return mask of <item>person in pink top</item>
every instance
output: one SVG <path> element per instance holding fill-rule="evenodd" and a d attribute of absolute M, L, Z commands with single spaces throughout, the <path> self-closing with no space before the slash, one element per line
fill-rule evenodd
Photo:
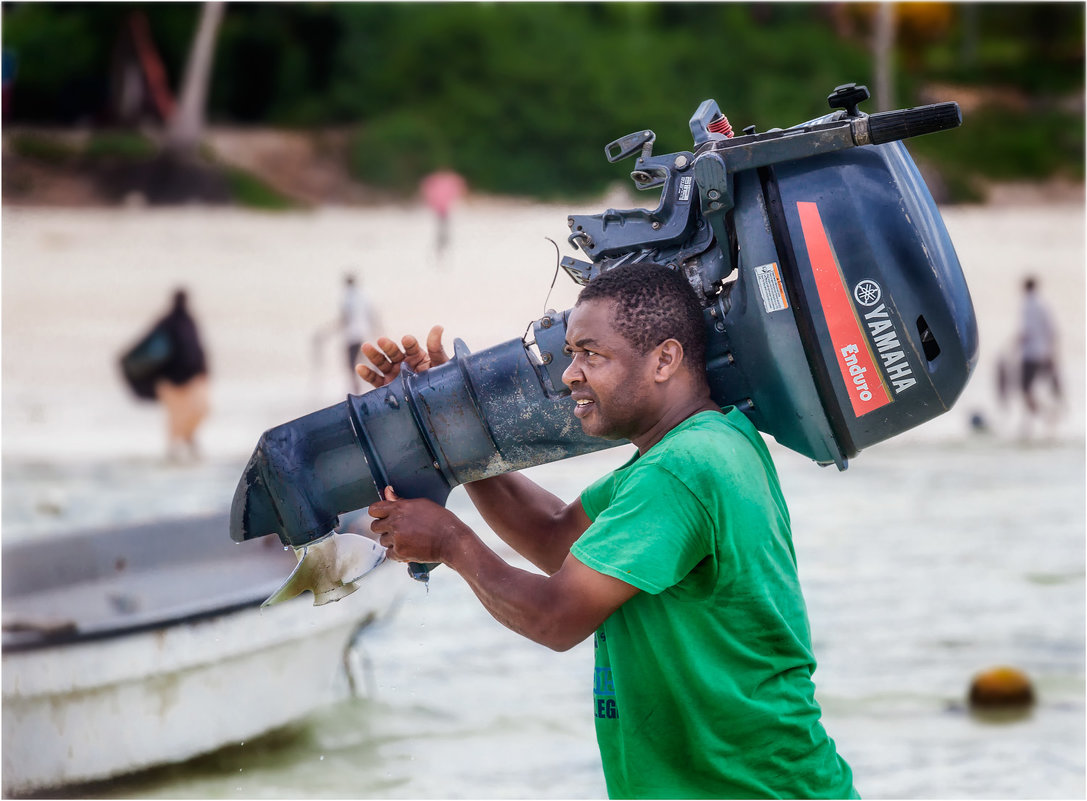
<path fill-rule="evenodd" d="M 420 188 L 424 200 L 428 207 L 434 211 L 437 221 L 436 254 L 440 260 L 443 256 L 449 240 L 448 223 L 449 214 L 454 204 L 466 193 L 467 187 L 465 180 L 457 173 L 450 170 L 439 170 L 428 175 L 422 180 Z"/>

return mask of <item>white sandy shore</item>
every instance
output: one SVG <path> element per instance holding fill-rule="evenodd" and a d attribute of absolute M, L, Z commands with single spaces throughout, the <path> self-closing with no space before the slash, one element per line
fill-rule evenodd
<path fill-rule="evenodd" d="M 213 370 L 213 412 L 201 434 L 205 452 L 216 458 L 245 458 L 266 428 L 341 400 L 348 388 L 339 339 L 333 335 L 314 350 L 314 332 L 334 319 L 343 272 L 354 269 L 383 314 L 385 331 L 423 333 L 433 322 L 447 325 L 447 348 L 457 335 L 475 350 L 521 335 L 530 321 L 542 313 L 555 268 L 554 239 L 566 255 L 567 213 L 601 211 L 616 199 L 580 207 L 472 199 L 454 212 L 451 250 L 440 265 L 433 258 L 434 222 L 422 206 L 363 209 L 328 208 L 306 213 L 273 214 L 195 207 L 172 210 L 65 210 L 5 208 L 2 215 L 3 453 L 6 461 L 97 460 L 161 455 L 163 438 L 160 409 L 130 398 L 116 370 L 116 359 L 166 307 L 171 289 L 184 284 L 203 329 Z M 1054 309 L 1062 335 L 1063 364 L 1070 405 L 1060 436 L 1082 437 L 1084 398 L 1084 205 L 1082 204 L 946 208 L 944 215 L 972 290 L 983 346 L 977 371 L 956 410 L 906 436 L 964 437 L 970 413 L 981 410 L 991 422 L 1004 417 L 995 401 L 995 358 L 1010 343 L 1015 330 L 1021 277 L 1033 271 Z M 547 306 L 565 309 L 576 299 L 576 286 L 560 273 Z"/>

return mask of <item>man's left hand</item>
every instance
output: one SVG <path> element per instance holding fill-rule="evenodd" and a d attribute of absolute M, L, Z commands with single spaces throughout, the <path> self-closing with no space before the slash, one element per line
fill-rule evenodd
<path fill-rule="evenodd" d="M 421 372 L 449 361 L 449 357 L 442 344 L 443 326 L 434 326 L 428 333 L 425 351 L 415 337 L 409 334 L 402 337 L 402 349 L 392 340 L 387 337 L 378 338 L 377 343 L 364 342 L 361 347 L 362 352 L 375 367 L 360 363 L 356 365 L 356 373 L 365 381 L 378 388 L 390 383 L 399 375 L 402 363 L 406 363 L 414 372 Z"/>
<path fill-rule="evenodd" d="M 379 543 L 386 548 L 388 557 L 397 561 L 427 563 L 444 562 L 456 544 L 458 538 L 471 531 L 450 511 L 428 499 L 400 499 L 390 486 L 385 489 L 385 499 L 369 505 L 369 513 L 374 519 L 370 527 L 372 532 L 379 535 Z"/>

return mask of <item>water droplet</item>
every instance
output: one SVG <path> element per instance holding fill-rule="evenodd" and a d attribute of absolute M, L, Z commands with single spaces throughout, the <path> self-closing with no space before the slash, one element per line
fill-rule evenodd
<path fill-rule="evenodd" d="M 320 761 L 323 761 L 325 759 L 324 755 L 322 755 L 319 757 Z"/>

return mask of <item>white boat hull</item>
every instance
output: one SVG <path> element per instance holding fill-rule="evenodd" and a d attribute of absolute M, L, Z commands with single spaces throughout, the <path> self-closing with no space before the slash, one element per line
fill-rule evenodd
<path fill-rule="evenodd" d="M 311 594 L 262 609 L 255 603 L 220 613 L 206 612 L 164 625 L 29 648 L 5 647 L 2 658 L 2 787 L 5 797 L 97 781 L 171 762 L 177 762 L 233 744 L 239 744 L 300 719 L 319 708 L 338 702 L 352 693 L 347 653 L 361 627 L 391 611 L 401 593 L 412 584 L 402 564 L 384 563 L 363 579 L 357 592 L 339 601 L 314 608 Z"/>

